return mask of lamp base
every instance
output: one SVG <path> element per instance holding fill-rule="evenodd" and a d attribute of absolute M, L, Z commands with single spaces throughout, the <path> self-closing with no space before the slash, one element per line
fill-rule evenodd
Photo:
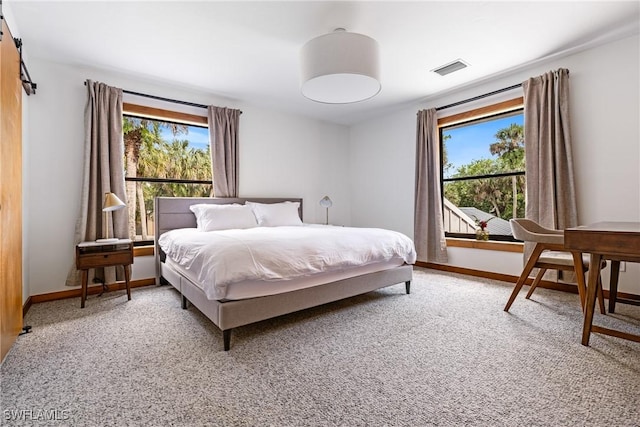
<path fill-rule="evenodd" d="M 118 242 L 119 239 L 117 238 L 101 238 L 103 239 L 98 239 L 97 238 L 96 243 L 113 243 Z"/>

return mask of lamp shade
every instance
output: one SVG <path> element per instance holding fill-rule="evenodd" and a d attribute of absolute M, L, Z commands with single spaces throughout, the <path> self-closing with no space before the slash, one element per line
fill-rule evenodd
<path fill-rule="evenodd" d="M 311 40 L 304 45 L 301 51 L 301 76 L 302 82 L 301 91 L 304 96 L 314 101 L 332 104 L 342 104 L 358 102 L 371 98 L 380 92 L 381 88 L 379 73 L 379 60 L 378 43 L 373 39 L 365 35 L 348 32 L 343 29 L 336 29 L 334 32 L 320 36 Z"/>
<path fill-rule="evenodd" d="M 107 212 L 118 210 L 123 208 L 127 205 L 113 193 L 109 192 L 110 193 L 105 193 L 105 198 L 103 204 L 103 229 L 105 238 L 97 239 L 96 242 L 105 244 L 110 243 L 116 243 L 119 239 L 114 237 L 110 238 L 109 235 L 109 225 L 107 222 Z"/>
<path fill-rule="evenodd" d="M 109 192 L 110 193 L 105 193 L 105 198 L 103 204 L 103 212 L 113 211 L 124 208 L 127 205 L 113 193 Z"/>
<path fill-rule="evenodd" d="M 328 196 L 324 196 L 320 201 L 319 203 L 321 207 L 326 208 L 328 208 L 332 206 L 332 201 Z"/>

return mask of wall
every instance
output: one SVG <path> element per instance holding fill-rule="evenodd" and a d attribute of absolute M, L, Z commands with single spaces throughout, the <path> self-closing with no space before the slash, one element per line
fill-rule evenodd
<path fill-rule="evenodd" d="M 413 236 L 413 212 L 416 122 L 416 113 L 419 109 L 438 107 L 510 86 L 548 71 L 563 67 L 570 70 L 571 114 L 579 222 L 583 224 L 607 220 L 640 221 L 640 104 L 639 37 L 635 35 L 543 63 L 535 64 L 458 92 L 454 92 L 403 108 L 387 115 L 350 127 L 350 172 L 352 199 L 352 224 L 356 226 L 375 225 L 391 228 Z M 450 265 L 518 276 L 522 268 L 522 257 L 518 254 L 460 248 L 448 248 Z M 640 294 L 640 264 L 628 264 L 626 272 L 621 273 L 619 291 Z M 518 90 L 441 112 L 447 115 L 522 95 L 522 90 Z M 605 272 L 605 286 L 608 286 L 608 272 Z"/>
<path fill-rule="evenodd" d="M 102 70 L 68 66 L 31 58 L 29 65 L 30 74 L 38 84 L 38 92 L 29 102 L 29 133 L 27 146 L 25 202 L 29 209 L 25 239 L 28 250 L 25 266 L 29 293 L 34 295 L 70 289 L 64 285 L 68 270 L 74 263 L 74 228 L 79 211 L 84 127 L 83 120 L 87 93 L 83 82 L 87 79 L 99 81 L 128 90 L 207 105 L 211 104 L 241 109 L 243 113 L 240 120 L 240 196 L 287 196 L 304 198 L 304 222 L 324 222 L 325 212 L 317 203 L 326 193 L 335 201 L 331 211 L 332 222 L 348 225 L 350 220 L 350 201 L 347 186 L 348 128 L 272 111 L 199 92 L 193 88 L 175 87 Z M 133 266 L 133 279 L 154 277 L 151 257 L 137 259 Z M 189 110 L 176 104 L 161 104 L 146 100 L 155 107 Z"/>

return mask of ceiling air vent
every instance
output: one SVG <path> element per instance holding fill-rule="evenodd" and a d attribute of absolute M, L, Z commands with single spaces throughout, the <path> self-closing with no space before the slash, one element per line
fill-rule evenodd
<path fill-rule="evenodd" d="M 432 70 L 430 70 L 442 76 L 446 75 L 465 68 L 470 65 L 460 59 L 455 60 L 455 61 Z"/>

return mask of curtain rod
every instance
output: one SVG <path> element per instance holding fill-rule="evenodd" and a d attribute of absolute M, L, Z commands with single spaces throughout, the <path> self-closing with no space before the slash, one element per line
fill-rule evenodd
<path fill-rule="evenodd" d="M 180 104 L 199 108 L 206 109 L 209 107 L 206 105 L 179 100 L 172 99 L 163 97 L 136 92 L 123 89 L 123 93 L 154 99 L 168 102 Z M 84 84 L 86 87 L 86 80 Z M 242 111 L 239 112 L 242 114 Z"/>
<path fill-rule="evenodd" d="M 153 95 L 145 94 L 137 92 L 127 90 L 123 90 L 123 93 L 154 99 L 173 103 L 191 106 L 199 108 L 207 109 L 208 107 L 207 105 L 172 99 Z"/>
<path fill-rule="evenodd" d="M 497 90 L 484 94 L 480 95 L 464 100 L 460 101 L 447 105 L 435 108 L 437 112 L 438 111 L 456 106 L 464 104 L 487 97 L 504 92 L 521 87 L 522 83 L 514 85 L 501 89 Z"/>

